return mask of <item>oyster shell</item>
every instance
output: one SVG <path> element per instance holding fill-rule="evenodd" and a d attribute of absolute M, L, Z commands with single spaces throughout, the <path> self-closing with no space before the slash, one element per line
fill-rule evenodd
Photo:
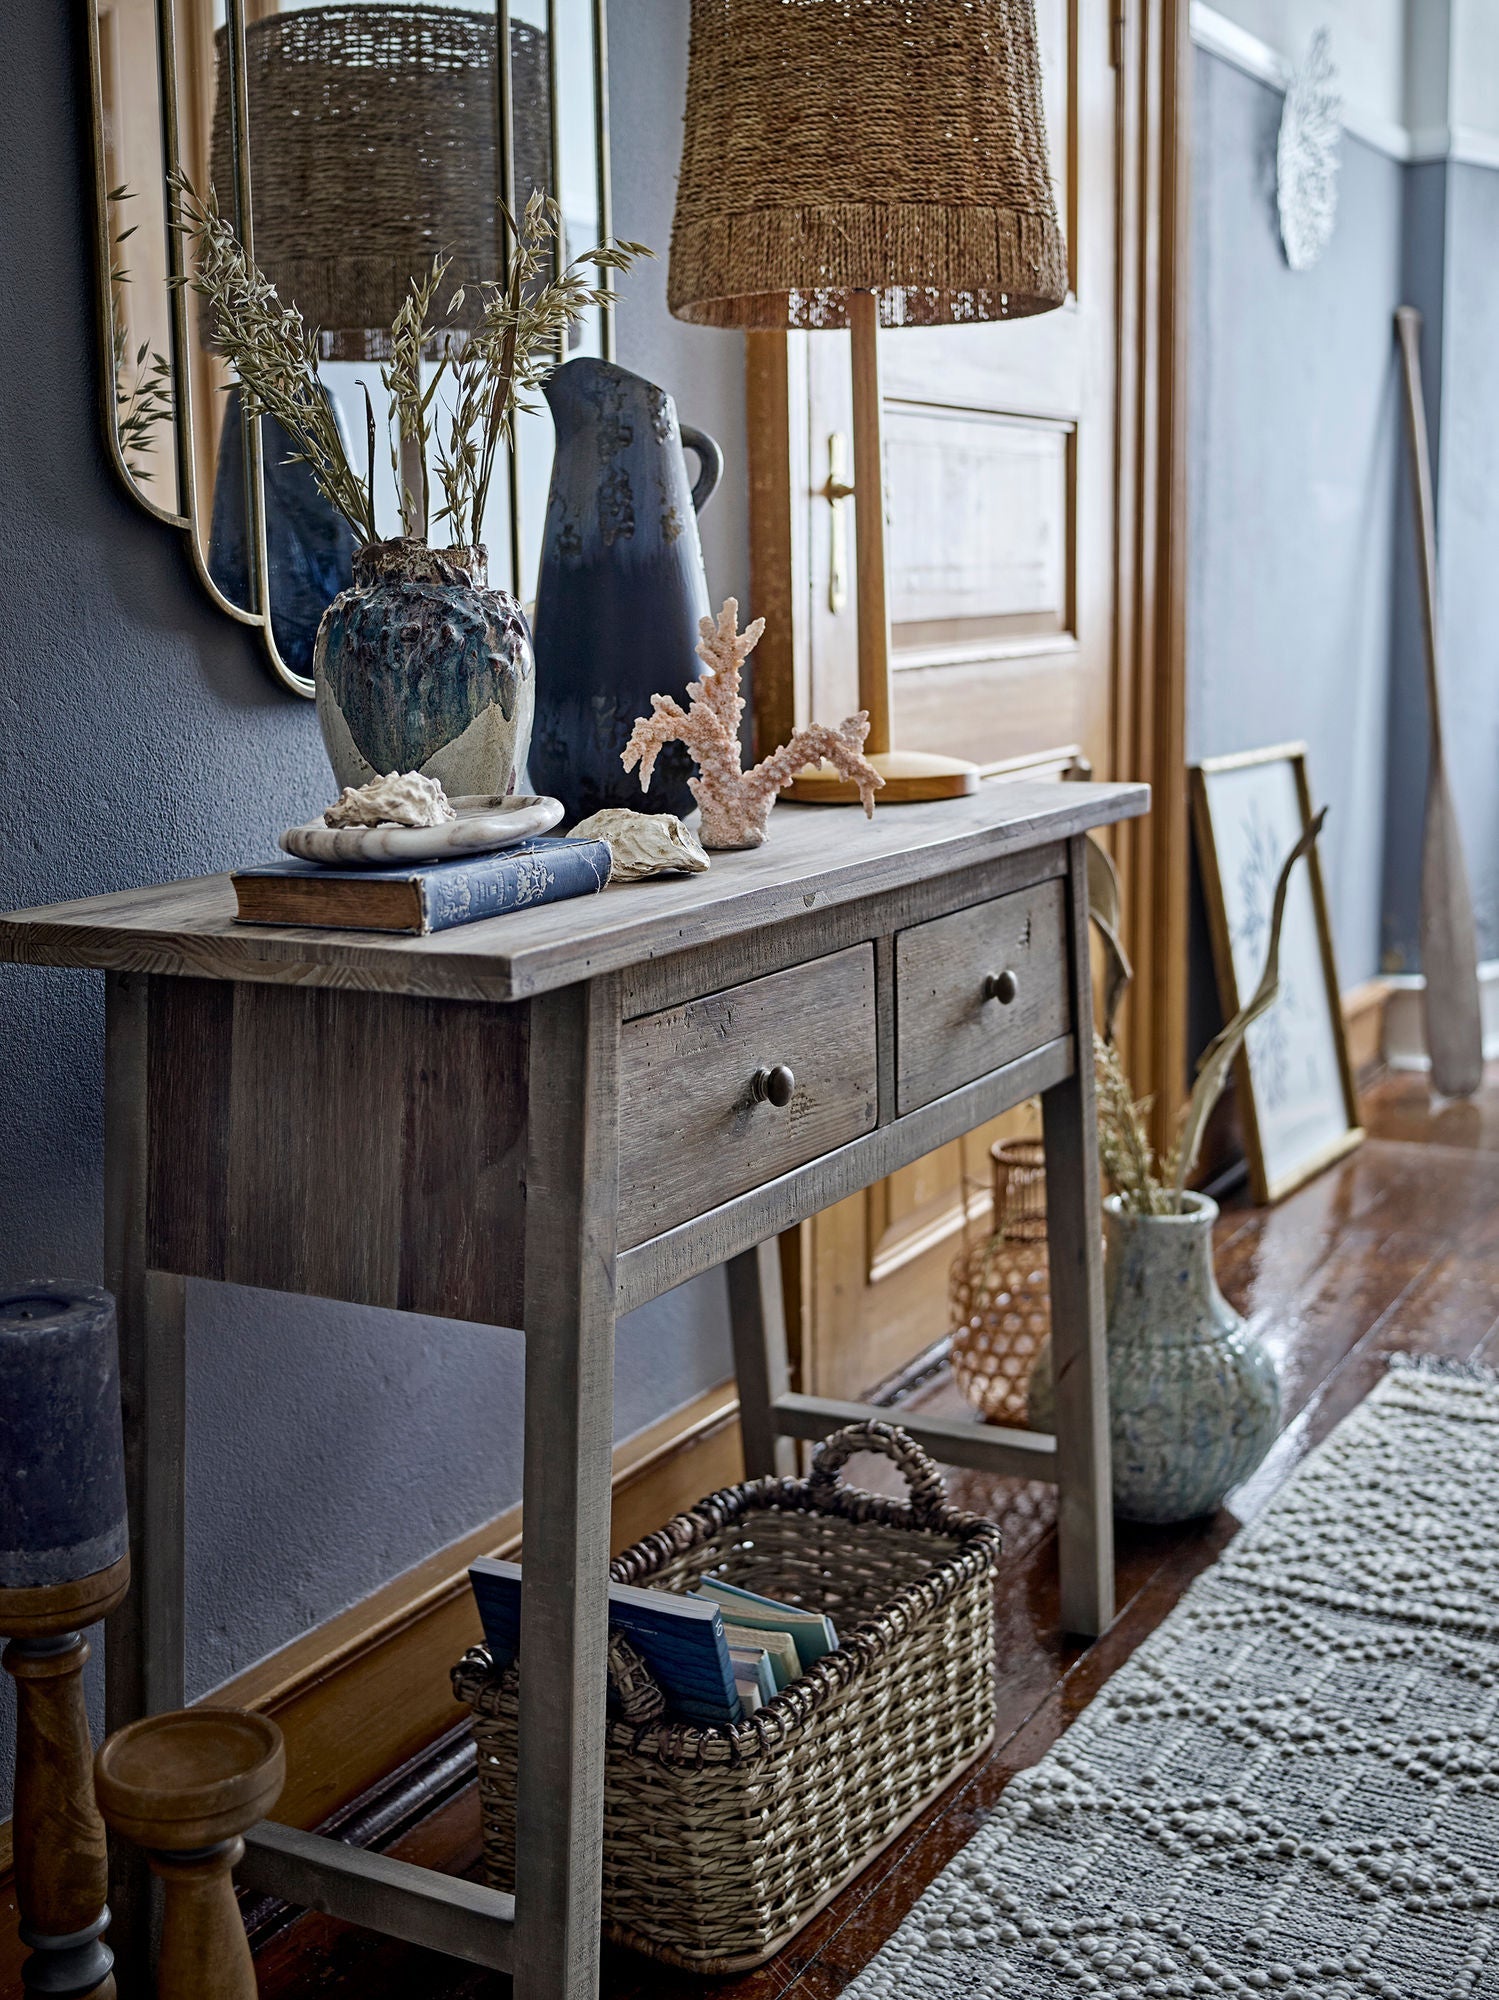
<path fill-rule="evenodd" d="M 674 815 L 643 813 L 624 808 L 611 808 L 598 812 L 569 830 L 569 838 L 598 838 L 608 842 L 613 859 L 612 882 L 628 882 L 668 873 L 701 873 L 709 867 L 709 858 L 695 834 Z"/>
<path fill-rule="evenodd" d="M 325 810 L 323 820 L 331 828 L 394 826 L 421 828 L 438 826 L 457 817 L 440 783 L 415 771 L 398 774 L 393 771 L 358 788 L 345 786 L 336 803 Z"/>

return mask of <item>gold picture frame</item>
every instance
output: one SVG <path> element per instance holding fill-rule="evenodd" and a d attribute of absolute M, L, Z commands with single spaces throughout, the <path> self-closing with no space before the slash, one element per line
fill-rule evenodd
<path fill-rule="evenodd" d="M 1273 1204 L 1349 1153 L 1364 1138 L 1348 1049 L 1319 852 L 1315 845 L 1290 881 L 1281 944 L 1281 992 L 1273 1008 L 1254 1026 L 1237 1060 L 1238 1097 L 1253 1197 L 1260 1204 Z M 1270 896 L 1283 857 L 1314 817 L 1304 743 L 1291 743 L 1202 761 L 1190 767 L 1191 804 L 1220 1005 L 1226 1019 L 1239 1012 L 1263 965 Z"/>

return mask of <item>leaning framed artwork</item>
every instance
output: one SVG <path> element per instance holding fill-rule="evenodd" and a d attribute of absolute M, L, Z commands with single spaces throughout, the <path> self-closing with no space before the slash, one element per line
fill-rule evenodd
<path fill-rule="evenodd" d="M 1281 938 L 1279 992 L 1273 1005 L 1251 1028 L 1237 1065 L 1242 1122 L 1254 1198 L 1261 1203 L 1276 1201 L 1353 1148 L 1363 1138 L 1349 1059 L 1318 850 L 1316 846 L 1290 877 Z M 1191 769 L 1193 815 L 1220 1001 L 1225 1020 L 1237 1012 L 1259 981 L 1265 959 L 1274 889 L 1280 866 L 1313 817 L 1304 745 L 1293 744 L 1200 762 Z"/>

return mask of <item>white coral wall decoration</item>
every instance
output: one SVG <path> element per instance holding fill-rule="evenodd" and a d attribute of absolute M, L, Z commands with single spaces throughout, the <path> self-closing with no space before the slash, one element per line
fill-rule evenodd
<path fill-rule="evenodd" d="M 1290 269 L 1304 272 L 1317 262 L 1331 237 L 1336 217 L 1342 105 L 1337 72 L 1331 56 L 1329 31 L 1324 27 L 1314 32 L 1304 64 L 1293 76 L 1286 95 L 1277 145 L 1277 199 L 1281 238 Z"/>

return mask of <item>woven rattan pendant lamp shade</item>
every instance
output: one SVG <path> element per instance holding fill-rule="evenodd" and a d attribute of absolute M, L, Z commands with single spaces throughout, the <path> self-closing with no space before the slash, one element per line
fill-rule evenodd
<path fill-rule="evenodd" d="M 850 292 L 871 291 L 885 326 L 991 320 L 1040 312 L 1062 304 L 1067 288 L 1066 258 L 1049 175 L 1033 0 L 693 0 L 685 134 L 671 253 L 669 306 L 682 319 L 729 328 L 848 325 Z"/>
<path fill-rule="evenodd" d="M 477 323 L 478 293 L 455 315 L 446 315 L 447 299 L 460 283 L 495 276 L 502 265 L 501 168 L 498 145 L 499 47 L 496 18 L 424 0 L 404 4 L 332 4 L 270 14 L 245 29 L 255 255 L 281 295 L 324 333 L 324 358 L 367 359 L 385 355 L 389 328 L 414 276 L 424 275 L 438 250 L 453 259 L 443 300 L 446 322 L 469 327 Z M 551 183 L 549 48 L 546 32 L 517 22 L 509 30 L 514 166 L 519 206 L 534 186 Z M 229 207 L 234 186 L 226 31 L 219 29 L 211 174 L 222 205 Z"/>
<path fill-rule="evenodd" d="M 1061 305 L 1067 292 L 1067 267 L 1048 166 L 1034 0 L 693 0 L 684 142 L 667 295 L 677 317 L 717 327 L 851 329 L 860 697 L 869 718 L 866 752 L 883 775 L 880 805 L 959 797 L 978 789 L 979 768 L 962 757 L 895 749 L 884 538 L 878 326 L 954 325 L 1030 315 Z M 827 765 L 798 774 L 789 794 L 808 803 L 846 803 L 854 793 Z"/>

